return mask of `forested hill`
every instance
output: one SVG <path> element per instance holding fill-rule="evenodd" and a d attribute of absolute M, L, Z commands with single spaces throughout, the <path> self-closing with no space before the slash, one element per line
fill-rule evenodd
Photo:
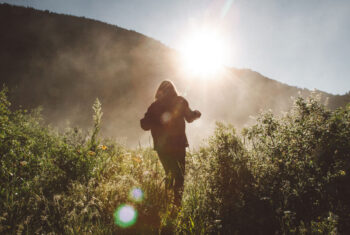
<path fill-rule="evenodd" d="M 137 143 L 143 134 L 139 127 L 139 120 L 153 100 L 155 91 L 160 81 L 166 79 L 173 80 L 179 91 L 189 100 L 191 107 L 201 110 L 203 114 L 202 120 L 192 127 L 192 138 L 205 136 L 210 128 L 216 120 L 230 122 L 240 128 L 249 122 L 249 116 L 256 115 L 260 110 L 271 109 L 276 113 L 289 109 L 292 103 L 291 96 L 308 96 L 311 91 L 286 85 L 265 77 L 251 70 L 228 68 L 224 75 L 213 80 L 218 82 L 209 85 L 202 81 L 198 83 L 192 78 L 182 73 L 178 53 L 155 40 L 138 33 L 94 20 L 2 4 L 0 10 L 1 49 L 0 54 L 0 84 L 5 83 L 9 88 L 13 107 L 22 106 L 29 109 L 42 106 L 46 120 L 56 126 L 63 127 L 68 120 L 73 126 L 87 127 L 91 125 L 91 106 L 97 96 L 100 100 L 104 111 L 102 130 L 102 134 L 117 137 L 127 137 L 129 143 Z M 336 96 L 321 92 L 323 99 L 329 97 L 328 106 L 333 109 L 350 102 L 350 94 Z"/>

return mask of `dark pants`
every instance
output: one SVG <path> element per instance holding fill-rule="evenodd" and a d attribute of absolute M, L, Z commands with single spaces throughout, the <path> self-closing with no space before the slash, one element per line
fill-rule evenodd
<path fill-rule="evenodd" d="M 172 186 L 174 190 L 175 204 L 180 205 L 181 203 L 182 196 L 184 183 L 185 163 L 185 158 L 186 152 L 185 148 L 178 148 L 180 149 L 172 150 L 158 150 L 157 152 L 160 160 L 164 168 L 165 172 L 167 176 L 166 181 L 166 185 L 167 187 Z"/>

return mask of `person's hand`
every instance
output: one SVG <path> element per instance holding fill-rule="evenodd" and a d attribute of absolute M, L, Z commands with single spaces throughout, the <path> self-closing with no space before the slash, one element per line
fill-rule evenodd
<path fill-rule="evenodd" d="M 200 118 L 201 116 L 201 115 L 200 111 L 196 110 L 195 109 L 194 114 L 196 118 Z"/>

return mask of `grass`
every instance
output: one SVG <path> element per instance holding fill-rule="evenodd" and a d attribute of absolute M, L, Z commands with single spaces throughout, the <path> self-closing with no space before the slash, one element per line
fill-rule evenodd
<path fill-rule="evenodd" d="M 0 94 L 0 233 L 8 234 L 172 234 L 345 234 L 350 232 L 350 177 L 350 106 L 330 112 L 314 98 L 296 100 L 294 109 L 281 118 L 276 118 L 270 113 L 260 114 L 255 125 L 237 134 L 233 126 L 219 124 L 206 146 L 187 154 L 185 185 L 182 207 L 177 208 L 172 205 L 173 195 L 164 188 L 165 175 L 156 153 L 150 148 L 129 149 L 111 140 L 99 138 L 99 128 L 102 116 L 101 104 L 97 100 L 94 105 L 94 125 L 91 131 L 85 132 L 76 128 L 67 128 L 63 134 L 43 124 L 39 111 L 10 110 L 10 104 L 6 97 L 6 88 Z M 121 205 L 131 205 L 138 214 L 135 224 L 125 228 L 116 225 L 114 215 Z M 143 191 L 143 200 L 136 200 L 129 194 L 135 188 Z"/>

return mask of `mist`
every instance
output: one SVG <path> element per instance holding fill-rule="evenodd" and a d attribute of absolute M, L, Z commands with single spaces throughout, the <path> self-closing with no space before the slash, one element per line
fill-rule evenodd
<path fill-rule="evenodd" d="M 147 36 L 111 25 L 88 19 L 5 5 L 0 5 L 0 29 L 6 33 L 0 40 L 1 44 L 7 46 L 0 53 L 0 82 L 9 87 L 11 100 L 14 108 L 22 107 L 30 109 L 42 106 L 44 119 L 49 124 L 62 130 L 68 126 L 87 129 L 92 127 L 92 105 L 97 97 L 101 101 L 103 113 L 101 135 L 117 140 L 129 146 L 151 146 L 150 133 L 141 130 L 139 121 L 153 101 L 156 90 L 163 79 L 173 81 L 179 93 L 187 99 L 192 109 L 198 109 L 203 114 L 200 119 L 186 126 L 190 147 L 196 147 L 202 144 L 202 140 L 211 135 L 217 121 L 231 123 L 239 130 L 255 122 L 250 116 L 256 116 L 259 112 L 269 110 L 277 114 L 290 109 L 293 103 L 292 97 L 309 95 L 310 91 L 280 83 L 248 69 L 225 68 L 223 72 L 206 81 L 194 76 L 187 75 L 183 70 L 178 52 Z M 350 101 L 349 96 L 335 96 L 321 92 L 323 99 L 329 97 L 329 108 L 336 108 Z"/>

